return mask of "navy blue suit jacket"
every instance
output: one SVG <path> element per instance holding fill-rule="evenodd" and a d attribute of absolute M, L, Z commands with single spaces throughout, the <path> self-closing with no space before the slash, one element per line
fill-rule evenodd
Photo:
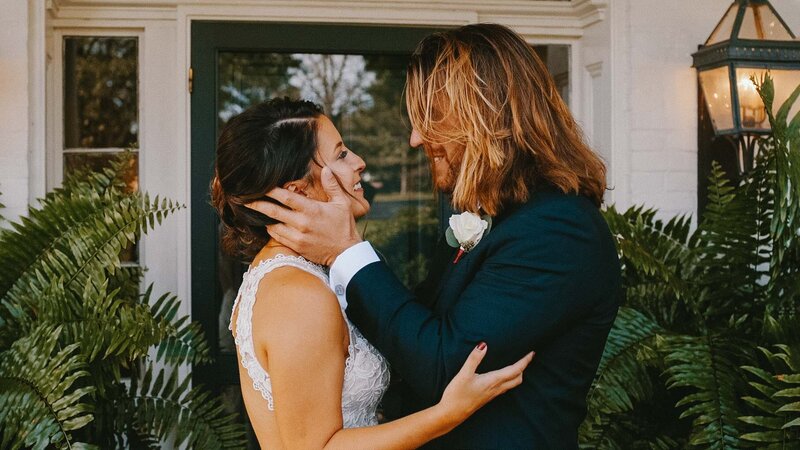
<path fill-rule="evenodd" d="M 529 202 L 509 209 L 495 219 L 493 228 L 474 249 L 453 265 L 454 249 L 439 248 L 429 278 L 413 293 L 406 289 L 383 262 L 375 262 L 361 269 L 347 285 L 348 316 L 385 356 L 402 379 L 386 396 L 402 399 L 401 408 L 387 408 L 387 416 L 393 418 L 435 404 L 474 347 L 483 340 L 488 344 L 488 352 L 478 371 L 494 370 L 514 362 L 533 349 L 537 355 L 525 373 L 522 385 L 492 401 L 449 434 L 431 443 L 428 448 L 491 449 L 577 449 L 577 430 L 586 413 L 586 395 L 596 371 L 621 298 L 620 267 L 612 236 L 599 211 L 587 198 L 547 189 L 534 194 Z"/>

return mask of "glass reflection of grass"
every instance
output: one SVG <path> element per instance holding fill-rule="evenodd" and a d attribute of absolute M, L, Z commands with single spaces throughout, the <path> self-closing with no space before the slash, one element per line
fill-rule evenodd
<path fill-rule="evenodd" d="M 409 201 L 432 202 L 434 201 L 434 194 L 431 192 L 409 192 L 405 193 L 399 192 L 389 192 L 387 193 L 380 193 L 376 194 L 374 202 L 399 201 Z"/>

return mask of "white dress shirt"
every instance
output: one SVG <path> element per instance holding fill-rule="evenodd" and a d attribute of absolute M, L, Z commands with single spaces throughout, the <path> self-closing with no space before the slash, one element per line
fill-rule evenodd
<path fill-rule="evenodd" d="M 347 308 L 346 292 L 347 286 L 356 273 L 371 263 L 381 260 L 369 242 L 363 241 L 348 248 L 337 257 L 331 266 L 329 272 L 329 279 L 330 287 L 336 295 L 340 304 L 343 309 Z"/>

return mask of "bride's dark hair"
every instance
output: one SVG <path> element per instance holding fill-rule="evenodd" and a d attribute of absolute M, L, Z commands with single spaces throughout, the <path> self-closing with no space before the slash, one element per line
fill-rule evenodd
<path fill-rule="evenodd" d="M 252 260 L 269 239 L 265 226 L 276 222 L 264 215 L 246 207 L 247 203 L 266 199 L 265 193 L 288 182 L 303 179 L 311 180 L 311 162 L 316 163 L 317 135 L 317 119 L 323 115 L 322 107 L 311 102 L 280 98 L 257 104 L 229 120 L 221 131 L 216 150 L 215 175 L 211 184 L 211 201 L 222 222 L 221 248 L 231 256 Z"/>

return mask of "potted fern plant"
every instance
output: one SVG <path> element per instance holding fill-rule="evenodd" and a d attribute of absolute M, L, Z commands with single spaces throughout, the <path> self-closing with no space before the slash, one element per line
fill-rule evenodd
<path fill-rule="evenodd" d="M 774 85 L 769 76 L 757 82 L 773 131 L 759 142 L 760 152 L 753 170 L 743 175 L 736 186 L 715 163 L 710 178 L 709 205 L 696 228 L 683 216 L 662 222 L 654 210 L 636 206 L 621 213 L 611 206 L 604 215 L 616 237 L 623 268 L 626 301 L 610 334 L 603 359 L 588 399 L 589 414 L 580 431 L 584 448 L 703 448 L 726 449 L 752 447 L 774 449 L 800 448 L 800 115 L 788 116 L 800 93 L 800 86 L 773 116 Z"/>
<path fill-rule="evenodd" d="M 177 313 L 179 301 L 169 293 L 154 299 L 152 285 L 140 295 L 141 268 L 121 265 L 119 253 L 181 206 L 170 201 L 127 190 L 120 177 L 126 158 L 122 157 L 110 169 L 69 179 L 64 186 L 48 194 L 28 215 L 0 234 L 0 448 L 160 448 L 160 442 L 205 449 L 245 447 L 244 429 L 233 415 L 224 412 L 221 402 L 199 387 L 189 387 L 190 378 L 179 378 L 178 365 L 201 364 L 209 360 L 209 349 L 198 325 Z"/>

